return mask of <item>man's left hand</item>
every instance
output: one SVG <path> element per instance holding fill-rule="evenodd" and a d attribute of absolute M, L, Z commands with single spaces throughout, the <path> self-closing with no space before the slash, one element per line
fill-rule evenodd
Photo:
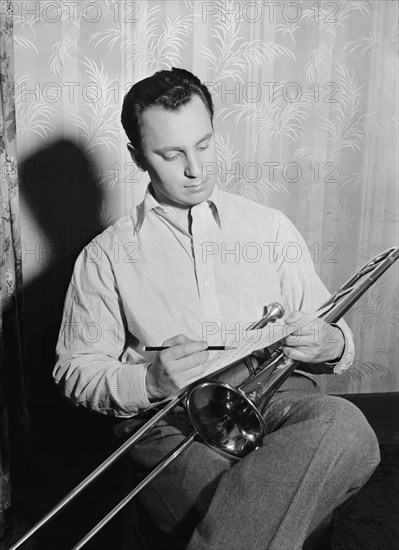
<path fill-rule="evenodd" d="M 290 314 L 285 320 L 286 324 L 291 324 L 307 322 L 306 326 L 297 330 L 288 336 L 283 341 L 283 351 L 287 357 L 306 363 L 319 363 L 336 361 L 342 355 L 345 343 L 343 333 L 338 327 L 328 324 L 322 319 L 315 317 L 311 314 L 298 311 Z"/>

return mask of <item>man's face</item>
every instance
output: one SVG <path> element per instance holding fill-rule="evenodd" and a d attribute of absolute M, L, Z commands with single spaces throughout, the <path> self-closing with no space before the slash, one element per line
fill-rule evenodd
<path fill-rule="evenodd" d="M 157 199 L 160 203 L 182 208 L 187 208 L 204 201 L 210 196 L 216 181 L 216 152 L 214 134 L 209 113 L 200 97 L 193 95 L 192 100 L 177 111 L 168 111 L 160 107 L 151 107 L 144 111 L 142 118 L 143 168 L 147 170 Z"/>

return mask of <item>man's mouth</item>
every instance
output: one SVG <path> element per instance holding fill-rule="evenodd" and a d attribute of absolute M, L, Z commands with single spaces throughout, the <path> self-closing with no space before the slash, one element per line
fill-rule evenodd
<path fill-rule="evenodd" d="M 200 187 L 204 185 L 204 182 L 201 182 L 197 184 L 187 185 L 183 186 L 186 188 L 195 189 Z"/>

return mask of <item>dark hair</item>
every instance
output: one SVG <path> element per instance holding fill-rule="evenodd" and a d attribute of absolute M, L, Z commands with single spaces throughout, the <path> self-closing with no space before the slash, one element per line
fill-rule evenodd
<path fill-rule="evenodd" d="M 212 122 L 214 110 L 211 95 L 207 87 L 194 75 L 187 70 L 173 67 L 169 70 L 160 70 L 153 75 L 134 84 L 124 98 L 121 117 L 122 125 L 131 143 L 137 151 L 142 152 L 141 120 L 145 109 L 152 106 L 160 106 L 167 110 L 175 111 L 189 102 L 194 94 L 199 96 L 206 106 Z"/>

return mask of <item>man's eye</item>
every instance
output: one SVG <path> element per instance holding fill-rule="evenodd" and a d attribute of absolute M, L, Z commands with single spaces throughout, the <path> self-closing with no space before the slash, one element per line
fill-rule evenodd
<path fill-rule="evenodd" d="M 205 150 L 209 147 L 209 143 L 208 143 L 205 145 L 197 148 L 201 151 Z"/>
<path fill-rule="evenodd" d="M 163 159 L 167 161 L 172 161 L 178 158 L 178 154 L 170 156 L 163 155 Z"/>

